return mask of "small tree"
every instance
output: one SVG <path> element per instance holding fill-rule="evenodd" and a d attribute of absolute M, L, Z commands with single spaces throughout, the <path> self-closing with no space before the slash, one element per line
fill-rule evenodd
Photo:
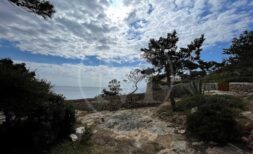
<path fill-rule="evenodd" d="M 204 41 L 204 35 L 201 35 L 201 37 L 196 39 L 189 44 L 186 48 L 182 48 L 181 47 L 179 51 L 177 45 L 178 39 L 176 31 L 171 32 L 173 33 L 168 33 L 166 38 L 161 37 L 157 40 L 151 39 L 147 48 L 140 49 L 143 53 L 143 57 L 154 66 L 153 69 L 148 69 L 153 71 L 156 75 L 154 79 L 160 80 L 165 77 L 167 78 L 167 85 L 172 88 L 171 82 L 171 78 L 177 75 L 184 79 L 188 79 L 192 80 L 200 77 L 206 75 L 207 71 L 211 66 L 212 62 L 205 62 L 200 59 L 200 54 L 202 50 L 201 47 Z M 170 100 L 173 110 L 175 110 L 175 101 L 174 99 L 173 88 L 170 93 Z"/>
<path fill-rule="evenodd" d="M 134 90 L 129 94 L 134 94 L 138 89 L 138 83 L 144 79 L 145 77 L 145 76 L 140 69 L 134 69 L 134 70 L 130 72 L 127 76 L 128 81 L 129 81 L 133 84 Z"/>
<path fill-rule="evenodd" d="M 0 145 L 1 143 L 0 153 L 39 153 L 42 151 L 47 150 L 61 139 L 66 138 L 73 131 L 75 119 L 75 112 L 71 105 L 65 104 L 62 96 L 55 94 L 51 91 L 51 85 L 43 80 L 39 80 L 35 77 L 35 73 L 27 69 L 24 63 L 20 64 L 14 64 L 10 59 L 4 59 L 0 61 L 0 111 L 3 111 L 5 118 L 5 122 L 0 127 Z"/>
<path fill-rule="evenodd" d="M 228 48 L 226 50 L 225 48 L 223 53 L 229 56 L 229 58 L 225 60 L 226 65 L 225 66 L 222 71 L 226 71 L 230 73 L 229 77 L 233 76 L 235 79 L 243 81 L 253 81 L 253 59 L 252 61 L 253 53 L 253 31 L 247 32 L 249 31 L 246 31 L 243 33 L 238 37 L 233 39 L 231 46 Z"/>
<path fill-rule="evenodd" d="M 117 81 L 117 79 L 111 79 L 113 80 L 109 81 L 108 86 L 109 90 L 103 89 L 103 93 L 106 97 L 107 95 L 110 96 L 114 96 L 119 94 L 119 93 L 122 89 L 120 87 L 120 81 Z"/>

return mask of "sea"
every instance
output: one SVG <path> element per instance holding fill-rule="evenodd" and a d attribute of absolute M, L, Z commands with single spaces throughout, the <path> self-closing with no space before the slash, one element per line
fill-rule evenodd
<path fill-rule="evenodd" d="M 101 87 L 80 87 L 64 86 L 55 86 L 51 89 L 57 94 L 63 95 L 67 100 L 79 99 L 88 98 L 92 98 L 102 93 L 103 88 Z"/>
<path fill-rule="evenodd" d="M 66 100 L 82 99 L 85 98 L 94 98 L 94 97 L 99 95 L 102 94 L 102 89 L 103 91 L 104 87 L 81 87 L 63 86 L 55 86 L 51 89 L 57 94 L 59 94 L 64 96 Z M 141 88 L 136 92 L 140 93 L 145 91 L 145 89 L 143 88 Z M 123 89 L 122 95 L 123 94 L 129 92 L 129 89 Z"/>

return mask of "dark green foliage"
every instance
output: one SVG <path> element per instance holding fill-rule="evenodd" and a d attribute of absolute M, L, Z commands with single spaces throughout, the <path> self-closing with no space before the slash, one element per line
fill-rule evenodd
<path fill-rule="evenodd" d="M 54 7 L 49 1 L 43 0 L 8 0 L 11 2 L 16 5 L 20 7 L 22 7 L 28 10 L 29 11 L 41 16 L 44 18 L 51 18 L 53 14 L 54 13 L 55 13 Z"/>
<path fill-rule="evenodd" d="M 50 88 L 51 88 L 50 84 L 44 81 L 35 78 L 35 73 L 26 69 L 25 64 L 14 64 L 10 59 L 0 60 L 0 83 L 1 87 L 0 91 L 1 95 L 0 100 L 0 110 L 4 111 L 5 121 L 0 127 L 0 142 L 1 146 L 0 153 L 39 153 L 45 150 L 49 150 L 51 146 L 58 142 L 60 140 L 66 137 L 72 132 L 75 120 L 75 115 L 74 108 L 64 103 L 64 98 L 51 92 Z"/>
<path fill-rule="evenodd" d="M 206 97 L 210 97 L 209 96 L 201 95 L 195 95 L 193 96 L 184 98 L 178 102 L 177 103 L 177 111 L 184 111 L 191 110 L 191 108 L 200 106 L 206 103 Z"/>
<path fill-rule="evenodd" d="M 117 79 L 112 79 L 114 80 L 109 81 L 108 86 L 109 90 L 103 89 L 102 93 L 103 91 L 103 96 L 115 96 L 119 94 L 119 93 L 122 89 L 120 87 L 120 81 L 117 81 Z"/>
<path fill-rule="evenodd" d="M 198 107 L 198 111 L 194 113 L 190 113 L 187 117 L 187 129 L 188 135 L 199 139 L 205 141 L 212 141 L 220 143 L 225 143 L 236 140 L 240 135 L 240 131 L 237 124 L 235 120 L 238 112 L 237 111 L 244 108 L 245 104 L 240 99 L 233 96 L 223 95 L 205 96 L 207 95 L 194 95 L 196 96 L 189 97 L 182 100 L 178 103 L 177 109 L 181 111 L 189 111 L 194 107 Z"/>
<path fill-rule="evenodd" d="M 91 128 L 90 128 L 86 126 L 85 127 L 85 132 L 82 134 L 81 141 L 82 144 L 88 144 L 88 142 L 90 139 L 92 135 L 92 131 Z"/>
<path fill-rule="evenodd" d="M 174 93 L 174 96 L 176 97 L 183 98 L 181 97 L 191 96 L 191 95 L 187 89 L 185 88 L 185 84 L 189 84 L 187 83 L 180 83 L 175 85 L 174 85 L 173 89 Z"/>
<path fill-rule="evenodd" d="M 151 38 L 148 47 L 140 50 L 144 53 L 143 56 L 146 60 L 154 66 L 151 70 L 150 67 L 148 70 L 155 74 L 155 80 L 160 80 L 166 77 L 167 81 L 167 85 L 171 87 L 171 76 L 179 75 L 182 79 L 186 79 L 190 80 L 202 77 L 206 75 L 208 71 L 215 69 L 214 65 L 218 63 L 214 62 L 205 62 L 200 59 L 200 54 L 202 50 L 201 47 L 204 41 L 204 35 L 201 35 L 201 37 L 196 39 L 189 44 L 186 48 L 180 48 L 178 51 L 177 43 L 179 39 L 175 30 L 171 33 L 168 33 L 166 38 L 161 37 L 157 40 Z M 172 90 L 170 94 L 170 100 L 173 110 L 175 110 L 174 90 Z"/>
<path fill-rule="evenodd" d="M 201 47 L 205 39 L 203 34 L 200 38 L 197 38 L 189 44 L 188 44 L 186 48 L 180 48 L 178 51 L 177 43 L 179 39 L 175 30 L 171 33 L 168 33 L 166 38 L 161 37 L 157 40 L 151 38 L 147 48 L 140 49 L 144 52 L 143 57 L 155 67 L 153 68 L 148 68 L 149 75 L 151 70 L 154 74 L 154 72 L 158 73 L 157 78 L 162 78 L 166 77 L 169 79 L 168 82 L 170 81 L 170 75 L 178 75 L 182 77 L 182 78 L 193 79 L 200 76 L 204 76 L 209 71 L 215 70 L 218 63 L 213 61 L 205 62 L 199 58 L 202 50 Z M 190 73 L 186 73 L 187 70 Z M 145 69 L 143 72 L 145 73 Z"/>
<path fill-rule="evenodd" d="M 174 85 L 172 90 L 173 90 L 175 98 L 176 97 L 181 97 L 181 98 L 186 96 L 190 96 L 202 94 L 203 90 L 202 92 L 202 84 L 201 80 L 198 80 L 197 79 L 184 83 L 179 83 Z"/>
<path fill-rule="evenodd" d="M 230 56 L 228 60 L 227 58 L 227 62 L 233 66 L 235 68 L 241 69 L 243 67 L 251 67 L 251 71 L 252 69 L 253 63 L 252 59 L 253 55 L 253 31 L 248 32 L 248 31 L 243 32 L 238 38 L 234 38 L 232 42 L 232 44 L 228 49 L 224 49 L 224 54 L 226 54 Z"/>
<path fill-rule="evenodd" d="M 245 104 L 240 98 L 232 96 L 226 95 L 215 95 L 211 96 L 205 95 L 195 95 L 193 96 L 184 98 L 180 101 L 177 104 L 177 110 L 180 111 L 184 111 L 191 110 L 191 108 L 195 107 L 199 107 L 203 105 L 212 105 L 219 104 L 231 109 L 243 109 L 245 105 Z"/>
<path fill-rule="evenodd" d="M 223 53 L 228 57 L 228 58 L 224 60 L 223 65 L 222 67 L 207 77 L 207 81 L 230 82 L 253 82 L 253 59 L 252 61 L 253 53 L 253 31 L 245 31 L 245 32 L 240 35 L 240 36 L 233 39 L 230 47 L 226 49 L 225 48 Z"/>
<path fill-rule="evenodd" d="M 253 75 L 251 69 L 253 67 L 243 67 L 236 69 L 235 69 L 231 66 L 227 65 L 220 70 L 212 73 L 205 77 L 205 81 L 208 82 L 228 83 L 229 82 L 253 82 Z"/>
<path fill-rule="evenodd" d="M 213 141 L 222 144 L 234 141 L 240 137 L 240 131 L 236 121 L 235 122 L 235 117 L 232 111 L 223 104 L 212 104 L 214 105 L 209 104 L 208 105 L 204 105 L 200 107 L 199 107 L 198 111 L 192 114 L 188 115 L 187 120 L 187 129 L 188 135 L 199 139 L 203 141 Z"/>

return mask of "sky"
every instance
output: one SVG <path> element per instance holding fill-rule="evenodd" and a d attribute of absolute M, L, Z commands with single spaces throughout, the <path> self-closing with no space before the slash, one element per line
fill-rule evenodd
<path fill-rule="evenodd" d="M 49 0 L 54 5 L 56 12 L 51 19 L 45 19 L 26 10 L 15 6 L 7 0 L 0 0 L 0 58 L 10 58 L 16 62 L 24 62 L 31 70 L 35 71 L 38 77 L 50 81 L 53 85 L 60 86 L 78 86 L 105 87 L 110 79 L 115 78 L 121 80 L 125 79 L 126 74 L 135 68 L 144 68 L 148 65 L 141 56 L 140 49 L 147 47 L 150 38 L 154 38 L 165 37 L 168 32 L 177 31 L 179 38 L 178 47 L 184 47 L 196 38 L 204 34 L 206 39 L 203 45 L 203 51 L 201 57 L 207 61 L 213 60 L 220 61 L 225 57 L 222 53 L 222 49 L 229 47 L 232 39 L 237 36 L 243 31 L 253 29 L 253 0 L 73 0 L 69 1 L 55 0 Z M 126 86 L 130 83 L 121 83 Z"/>

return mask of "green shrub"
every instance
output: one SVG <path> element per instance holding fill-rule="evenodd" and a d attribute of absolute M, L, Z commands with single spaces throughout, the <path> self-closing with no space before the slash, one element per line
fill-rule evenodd
<path fill-rule="evenodd" d="M 60 144 L 55 147 L 54 148 L 51 153 L 52 154 L 90 154 L 92 153 L 91 146 L 86 144 L 84 144 L 80 142 L 64 141 L 66 142 L 64 142 Z"/>
<path fill-rule="evenodd" d="M 177 109 L 181 111 L 188 111 L 194 107 L 198 107 L 198 111 L 192 114 L 190 112 L 187 117 L 187 129 L 188 135 L 199 139 L 205 141 L 212 141 L 220 143 L 226 143 L 234 140 L 238 138 L 240 134 L 237 123 L 235 120 L 238 112 L 237 111 L 244 108 L 244 103 L 238 98 L 233 96 L 223 95 L 205 96 L 207 95 L 198 95 L 190 97 L 181 100 L 178 104 Z"/>
<path fill-rule="evenodd" d="M 5 121 L 0 127 L 0 153 L 44 153 L 61 140 L 67 137 L 73 130 L 75 119 L 75 115 L 74 108 L 69 104 L 65 104 L 62 96 L 55 94 L 51 91 L 51 85 L 43 80 L 39 80 L 35 77 L 35 73 L 25 68 L 25 64 L 14 64 L 10 59 L 0 60 L 0 86 L 1 84 L 0 93 L 1 93 L 0 100 L 0 110 L 4 111 Z"/>
<path fill-rule="evenodd" d="M 85 132 L 82 134 L 81 141 L 82 144 L 87 144 L 90 139 L 92 135 L 92 131 L 91 128 L 90 128 L 86 126 L 85 127 Z"/>
<path fill-rule="evenodd" d="M 234 112 L 222 104 L 207 104 L 209 105 L 204 105 L 199 108 L 197 112 L 188 115 L 187 120 L 187 129 L 188 135 L 199 139 L 205 141 L 212 141 L 223 144 L 224 143 L 230 142 L 236 140 L 240 135 L 240 131 L 238 128 L 237 122 L 235 120 L 235 115 L 232 113 Z"/>
<path fill-rule="evenodd" d="M 220 104 L 224 106 L 225 107 L 230 108 L 234 110 L 239 109 L 243 109 L 245 105 L 245 104 L 240 98 L 232 96 L 226 95 L 215 95 L 211 96 L 207 95 L 197 95 L 193 96 L 184 98 L 180 101 L 177 104 L 177 110 L 180 111 L 185 111 L 189 110 L 194 107 L 198 107 L 203 105 L 206 104 Z"/>

